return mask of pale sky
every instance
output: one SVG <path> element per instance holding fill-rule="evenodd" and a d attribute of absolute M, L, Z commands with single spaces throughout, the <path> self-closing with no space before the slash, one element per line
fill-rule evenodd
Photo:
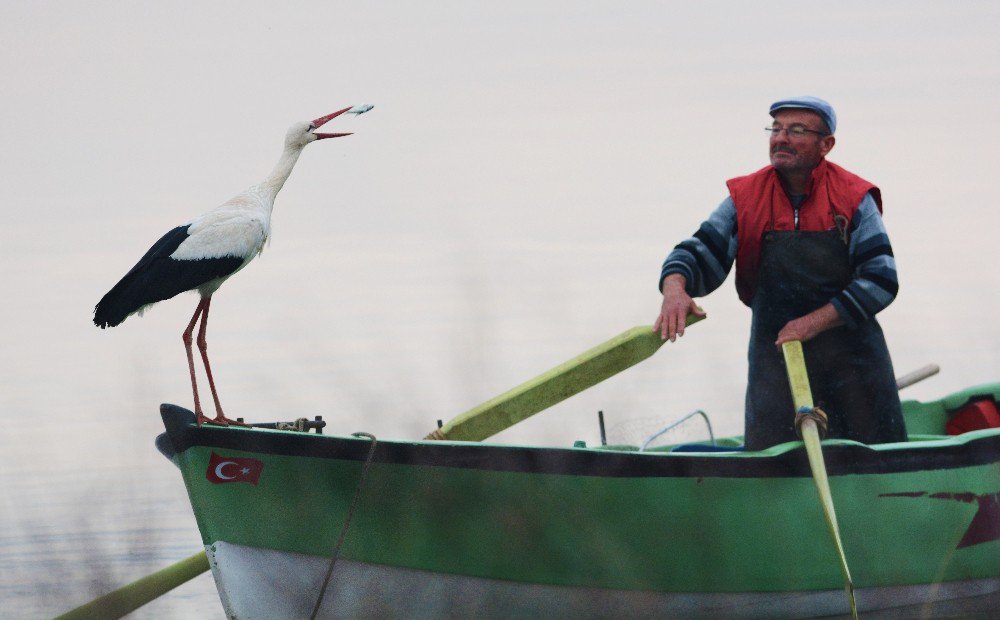
<path fill-rule="evenodd" d="M 989 198 L 999 159 L 1000 7 L 992 2 L 736 2 L 240 3 L 6 2 L 0 9 L 4 116 L 0 117 L 5 223 L 0 232 L 0 270 L 7 301 L 0 309 L 6 327 L 0 400 L 6 411 L 35 416 L 76 407 L 148 416 L 153 433 L 159 401 L 190 402 L 180 334 L 197 301 L 192 295 L 173 299 L 107 333 L 90 324 L 93 305 L 163 232 L 226 200 L 271 171 L 287 126 L 353 104 L 374 103 L 372 113 L 332 123 L 357 135 L 309 146 L 276 203 L 271 246 L 216 295 L 210 340 L 224 402 L 254 418 L 276 409 L 342 407 L 344 422 L 361 419 L 384 434 L 410 436 L 436 417 L 450 417 L 634 325 L 653 322 L 660 300 L 654 285 L 667 250 L 692 232 L 724 196 L 724 181 L 765 165 L 767 105 L 775 99 L 808 92 L 833 102 L 841 121 L 831 159 L 881 186 L 886 221 L 900 266 L 901 296 L 881 317 L 900 374 L 931 361 L 943 365 L 942 375 L 911 393 L 926 398 L 997 378 L 1000 337 L 994 315 L 997 211 Z M 729 432 L 740 432 L 748 312 L 736 301 L 731 278 L 703 303 L 711 317 L 676 345 L 582 406 L 585 411 L 611 405 L 675 417 L 704 404 L 720 412 Z M 510 438 L 565 441 L 566 412 Z M 594 439 L 590 417 L 572 432 Z"/>

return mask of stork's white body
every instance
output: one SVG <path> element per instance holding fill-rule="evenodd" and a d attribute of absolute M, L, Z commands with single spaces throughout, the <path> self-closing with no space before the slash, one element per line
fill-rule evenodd
<path fill-rule="evenodd" d="M 314 132 L 318 127 L 345 112 L 364 113 L 372 106 L 361 106 L 342 110 L 309 122 L 297 123 L 288 130 L 281 157 L 271 174 L 260 183 L 235 196 L 218 207 L 168 232 L 158 240 L 130 271 L 104 296 L 95 308 L 94 323 L 103 328 L 116 326 L 133 314 L 140 313 L 151 305 L 170 298 L 182 292 L 197 290 L 202 298 L 183 336 L 187 352 L 196 412 L 200 421 L 211 421 L 202 414 L 195 375 L 192 348 L 192 332 L 200 318 L 201 324 L 197 340 L 217 410 L 214 422 L 229 423 L 222 412 L 208 360 L 205 333 L 211 297 L 227 279 L 244 267 L 262 251 L 270 235 L 271 215 L 276 197 L 291 173 L 304 147 L 315 140 L 348 135 L 343 133 L 327 134 Z"/>
<path fill-rule="evenodd" d="M 244 260 L 232 273 L 214 279 L 198 287 L 201 296 L 210 296 L 223 282 L 248 264 L 262 252 L 270 236 L 271 226 L 271 216 L 276 196 L 289 176 L 302 149 L 287 146 L 273 172 L 262 182 L 251 187 L 212 210 L 188 222 L 187 237 L 169 257 L 175 260 L 200 260 L 227 257 L 240 257 Z"/>

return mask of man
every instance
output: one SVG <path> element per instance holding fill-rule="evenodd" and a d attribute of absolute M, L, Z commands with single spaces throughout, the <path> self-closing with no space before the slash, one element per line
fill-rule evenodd
<path fill-rule="evenodd" d="M 659 282 L 664 301 L 653 329 L 672 341 L 683 334 L 687 314 L 704 315 L 692 298 L 707 295 L 721 285 L 735 261 L 737 292 L 752 313 L 745 419 L 745 448 L 755 450 L 795 439 L 794 410 L 780 346 L 790 340 L 802 340 L 815 401 L 829 416 L 829 436 L 869 443 L 903 441 L 907 439 L 891 362 L 882 332 L 874 316 L 893 300 L 898 288 L 894 257 L 881 218 L 881 199 L 878 187 L 824 159 L 835 144 L 836 116 L 830 104 L 816 97 L 796 97 L 775 102 L 770 108 L 770 165 L 750 175 L 728 180 L 729 195 L 692 237 L 677 245 L 664 262 Z"/>

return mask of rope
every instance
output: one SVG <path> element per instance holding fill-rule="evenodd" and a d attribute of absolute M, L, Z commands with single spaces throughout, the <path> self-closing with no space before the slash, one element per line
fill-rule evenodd
<path fill-rule="evenodd" d="M 340 533 L 340 537 L 335 547 L 322 585 L 314 608 L 310 618 L 315 620 L 320 608 L 327 588 L 332 577 L 333 571 L 352 519 L 371 464 L 374 456 L 377 440 L 374 435 L 362 432 L 352 433 L 352 437 L 365 437 L 371 440 L 371 447 L 365 462 L 350 506 Z"/>
<path fill-rule="evenodd" d="M 307 418 L 299 418 L 293 422 L 278 422 L 274 425 L 277 430 L 287 430 L 301 432 L 307 432 Z"/>
<path fill-rule="evenodd" d="M 794 423 L 796 432 L 800 438 L 802 438 L 801 427 L 802 422 L 806 419 L 812 419 L 816 424 L 820 438 L 822 439 L 826 437 L 828 424 L 827 419 L 827 415 L 823 410 L 818 407 L 801 407 L 796 413 Z"/>

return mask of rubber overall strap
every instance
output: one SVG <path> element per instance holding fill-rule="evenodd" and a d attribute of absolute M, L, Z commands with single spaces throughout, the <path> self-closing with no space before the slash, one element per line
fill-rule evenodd
<path fill-rule="evenodd" d="M 845 581 L 845 589 L 849 598 L 852 617 L 858 618 L 853 585 L 838 526 L 818 431 L 814 420 L 807 418 L 802 420 L 800 428 L 814 479 L 827 524 L 836 547 L 841 568 Z M 791 341 L 783 344 L 782 348 L 796 413 L 811 411 L 814 407 L 801 341 Z"/>

